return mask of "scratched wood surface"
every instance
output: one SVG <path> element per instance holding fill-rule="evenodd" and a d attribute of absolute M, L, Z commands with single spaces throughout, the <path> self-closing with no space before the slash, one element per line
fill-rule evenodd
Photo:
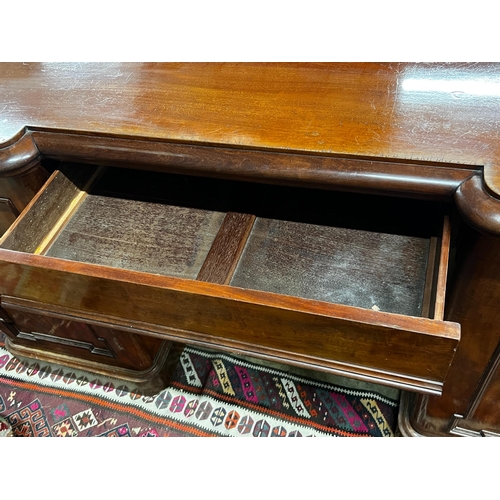
<path fill-rule="evenodd" d="M 422 312 L 422 303 L 429 248 L 428 239 L 364 231 L 258 218 L 255 223 L 244 252 L 230 283 L 235 286 L 313 299 L 414 316 L 420 316 Z"/>
<path fill-rule="evenodd" d="M 198 274 L 225 215 L 224 213 L 144 202 L 132 200 L 99 196 L 90 194 L 84 201 L 45 254 L 49 256 L 126 269 L 136 270 L 148 273 L 182 277 L 195 279 Z"/>
<path fill-rule="evenodd" d="M 63 63 L 1 63 L 0 68 L 0 143 L 11 140 L 25 125 L 98 133 L 267 148 L 290 149 L 331 153 L 484 165 L 487 185 L 499 195 L 500 189 L 499 92 L 500 63 L 444 63 L 438 64 L 416 63 L 266 63 L 103 63 L 99 64 Z"/>

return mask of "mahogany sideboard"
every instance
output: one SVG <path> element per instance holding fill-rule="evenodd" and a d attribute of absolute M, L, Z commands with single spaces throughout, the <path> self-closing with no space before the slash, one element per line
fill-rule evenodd
<path fill-rule="evenodd" d="M 402 388 L 400 427 L 403 436 L 436 435 L 491 436 L 499 434 L 500 356 L 500 64 L 376 64 L 372 63 L 292 64 L 159 64 L 1 63 L 0 68 L 0 262 L 0 325 L 12 353 L 83 367 L 135 380 L 148 380 L 163 363 L 173 343 L 202 345 Z"/>

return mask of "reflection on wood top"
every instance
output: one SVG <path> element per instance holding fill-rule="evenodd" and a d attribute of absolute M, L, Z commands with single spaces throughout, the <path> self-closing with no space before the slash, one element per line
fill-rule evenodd
<path fill-rule="evenodd" d="M 485 178 L 489 187 L 500 194 L 500 156 L 500 64 L 335 63 L 331 64 L 177 63 L 114 63 L 110 64 L 78 63 L 1 63 L 0 68 L 0 144 L 11 141 L 25 125 L 77 131 L 267 148 L 277 148 L 364 156 L 485 165 Z"/>

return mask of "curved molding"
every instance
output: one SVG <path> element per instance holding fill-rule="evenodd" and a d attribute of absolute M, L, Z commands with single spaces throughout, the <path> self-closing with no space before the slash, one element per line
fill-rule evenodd
<path fill-rule="evenodd" d="M 43 157 L 66 161 L 149 169 L 177 173 L 223 177 L 262 182 L 279 183 L 376 194 L 404 196 L 415 198 L 449 201 L 453 197 L 466 220 L 479 230 L 500 234 L 500 203 L 488 193 L 481 176 L 482 167 L 477 166 L 440 163 L 417 162 L 409 160 L 391 160 L 384 158 L 344 157 L 333 155 L 322 155 L 296 151 L 278 151 L 249 149 L 202 143 L 189 143 L 156 140 L 140 137 L 128 137 L 32 127 L 26 127 L 18 139 L 0 149 L 0 176 L 16 175 L 30 168 Z"/>
<path fill-rule="evenodd" d="M 490 163 L 484 165 L 484 181 L 486 189 L 492 194 L 492 196 L 500 198 L 500 165 Z"/>
<path fill-rule="evenodd" d="M 500 201 L 490 195 L 487 191 L 480 175 L 477 174 L 470 177 L 459 185 L 454 195 L 455 202 L 460 212 L 467 223 L 480 232 L 493 234 L 500 236 Z"/>
<path fill-rule="evenodd" d="M 260 150 L 242 147 L 231 147 L 222 144 L 192 143 L 147 138 L 29 127 L 18 141 L 0 150 L 0 176 L 10 172 L 18 172 L 22 165 L 28 166 L 33 160 L 42 157 L 65 161 L 164 171 L 174 173 L 204 175 L 253 181 L 305 186 L 315 188 L 342 190 L 425 199 L 449 201 L 460 184 L 481 167 L 473 166 L 397 159 L 356 157 L 319 154 L 293 150 Z"/>
<path fill-rule="evenodd" d="M 0 176 L 10 176 L 19 174 L 28 169 L 42 157 L 32 137 L 31 133 L 25 132 L 18 140 L 0 149 Z"/>

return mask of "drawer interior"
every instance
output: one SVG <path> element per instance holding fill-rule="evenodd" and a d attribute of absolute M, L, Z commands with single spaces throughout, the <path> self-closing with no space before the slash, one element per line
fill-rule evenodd
<path fill-rule="evenodd" d="M 415 316 L 421 316 L 430 240 L 422 238 L 294 222 L 263 218 L 257 218 L 244 251 L 230 283 L 234 286 L 268 291 L 276 293 Z"/>
<path fill-rule="evenodd" d="M 7 304 L 37 305 L 38 309 L 56 316 L 148 337 L 246 354 L 439 395 L 460 338 L 460 325 L 443 320 L 451 229 L 443 206 L 432 202 L 136 170 L 62 163 L 0 240 L 0 294 Z"/>
<path fill-rule="evenodd" d="M 438 286 L 443 234 L 442 207 L 437 203 L 345 193 L 114 168 L 67 164 L 60 167 L 0 242 L 1 248 L 159 275 L 222 283 L 235 287 L 269 292 L 411 316 L 434 317 L 435 296 L 445 293 Z"/>

